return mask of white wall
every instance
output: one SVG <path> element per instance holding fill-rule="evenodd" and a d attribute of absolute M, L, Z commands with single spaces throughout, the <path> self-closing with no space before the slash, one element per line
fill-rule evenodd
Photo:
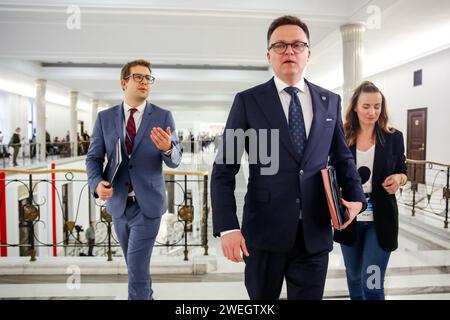
<path fill-rule="evenodd" d="M 183 130 L 186 137 L 190 128 L 195 135 L 203 131 L 213 131 L 218 125 L 222 124 L 224 125 L 227 119 L 229 111 L 231 107 L 232 102 L 230 102 L 230 106 L 227 108 L 222 110 L 216 109 L 180 110 L 171 110 L 174 118 L 177 131 L 179 130 Z"/>
<path fill-rule="evenodd" d="M 29 105 L 33 99 L 13 93 L 0 91 L 0 131 L 2 131 L 4 135 L 4 139 L 3 143 L 7 144 L 16 127 L 20 127 L 22 136 L 28 139 L 28 133 L 27 131 L 30 109 Z M 70 112 L 69 107 L 47 102 L 46 105 L 46 130 L 50 133 L 52 142 L 56 135 L 60 139 L 64 138 L 69 127 L 69 122 Z M 91 121 L 91 115 L 88 111 L 77 109 L 78 120 L 84 121 L 84 127 L 90 135 L 92 130 Z"/>
<path fill-rule="evenodd" d="M 405 151 L 407 146 L 407 111 L 411 109 L 423 108 L 427 108 L 427 141 L 426 160 L 450 164 L 450 104 L 448 101 L 448 93 L 450 89 L 450 49 L 442 51 L 366 78 L 376 84 L 386 97 L 389 117 L 391 125 L 403 132 L 405 143 Z M 413 72 L 420 69 L 423 69 L 423 85 L 416 87 L 413 86 Z M 342 87 L 332 90 L 342 96 Z M 343 104 L 343 114 L 348 105 Z"/>
<path fill-rule="evenodd" d="M 404 133 L 405 143 L 406 149 L 407 121 L 407 110 L 419 108 L 428 108 L 427 115 L 427 141 L 426 160 L 435 161 L 450 164 L 450 107 L 448 97 L 450 86 L 450 49 L 443 51 L 412 62 L 402 66 L 371 77 L 367 80 L 373 81 L 383 92 L 386 96 L 391 123 Z M 423 86 L 413 87 L 413 72 L 420 69 L 423 69 Z"/>

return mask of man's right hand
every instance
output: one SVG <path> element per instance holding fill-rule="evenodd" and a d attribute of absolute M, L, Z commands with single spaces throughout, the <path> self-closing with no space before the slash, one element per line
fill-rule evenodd
<path fill-rule="evenodd" d="M 234 231 L 221 236 L 221 240 L 222 250 L 225 257 L 230 260 L 234 262 L 241 262 L 244 260 L 241 256 L 241 251 L 245 256 L 249 256 L 249 254 L 245 242 L 245 240 L 241 232 L 242 231 Z"/>
<path fill-rule="evenodd" d="M 98 185 L 96 189 L 96 192 L 100 199 L 104 201 L 107 200 L 112 197 L 113 191 L 113 189 L 108 181 L 101 181 Z"/>

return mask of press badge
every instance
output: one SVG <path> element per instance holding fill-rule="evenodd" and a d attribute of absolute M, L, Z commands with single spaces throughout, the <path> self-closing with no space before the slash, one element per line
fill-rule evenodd
<path fill-rule="evenodd" d="M 357 215 L 356 219 L 357 221 L 366 222 L 374 221 L 373 218 L 373 208 L 372 203 L 370 198 L 367 198 L 367 206 L 366 210 L 361 213 Z"/>

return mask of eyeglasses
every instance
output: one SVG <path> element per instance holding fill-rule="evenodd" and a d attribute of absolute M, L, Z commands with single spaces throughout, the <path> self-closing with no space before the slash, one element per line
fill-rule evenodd
<path fill-rule="evenodd" d="M 133 80 L 137 82 L 137 83 L 141 83 L 144 79 L 144 78 L 151 84 L 153 84 L 156 78 L 150 75 L 146 75 L 135 73 L 125 77 L 123 78 L 125 79 L 129 79 L 127 78 L 133 77 Z"/>
<path fill-rule="evenodd" d="M 285 53 L 289 45 L 291 46 L 292 50 L 296 53 L 302 53 L 307 48 L 310 46 L 306 43 L 301 41 L 296 41 L 292 43 L 278 42 L 277 42 L 271 45 L 268 50 L 273 49 L 276 53 L 281 54 Z"/>

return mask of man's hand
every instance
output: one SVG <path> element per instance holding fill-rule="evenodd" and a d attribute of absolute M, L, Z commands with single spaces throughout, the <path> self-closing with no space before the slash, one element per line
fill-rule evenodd
<path fill-rule="evenodd" d="M 172 146 L 171 131 L 170 127 L 167 127 L 165 131 L 159 127 L 157 128 L 153 127 L 150 136 L 151 139 L 159 150 L 163 152 L 166 152 L 170 150 Z"/>
<path fill-rule="evenodd" d="M 222 250 L 225 257 L 230 260 L 234 262 L 241 262 L 244 260 L 241 256 L 241 251 L 245 256 L 249 256 L 247 248 L 245 244 L 245 240 L 241 232 L 242 231 L 234 231 L 229 233 L 222 236 L 221 239 Z"/>
<path fill-rule="evenodd" d="M 342 225 L 342 229 L 345 229 L 354 219 L 359 213 L 361 211 L 362 207 L 363 204 L 360 202 L 349 202 L 342 199 L 341 201 L 342 203 L 347 209 L 349 216 L 349 220 Z"/>
<path fill-rule="evenodd" d="M 113 188 L 111 186 L 109 182 L 105 181 L 101 181 L 98 185 L 96 189 L 96 192 L 100 199 L 104 201 L 107 200 L 112 197 L 113 192 Z"/>
<path fill-rule="evenodd" d="M 401 179 L 402 179 L 400 174 L 393 174 L 389 176 L 388 176 L 382 184 L 383 188 L 391 195 L 396 193 L 396 192 L 399 188 L 401 184 Z"/>

